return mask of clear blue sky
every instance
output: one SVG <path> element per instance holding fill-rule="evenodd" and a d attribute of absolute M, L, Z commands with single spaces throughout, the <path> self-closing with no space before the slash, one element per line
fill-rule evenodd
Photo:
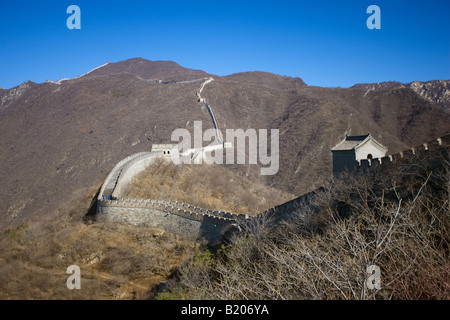
<path fill-rule="evenodd" d="M 98 1 L 64 0 L 52 1 L 0 1 L 0 87 L 11 88 L 27 80 L 41 82 L 80 75 L 108 61 L 115 62 L 139 56 L 151 60 L 172 60 L 185 67 L 203 70 L 213 74 L 222 75 L 255 70 L 300 77 L 309 85 L 349 87 L 356 83 L 397 80 L 403 82 L 450 79 L 450 0 L 406 1 L 401 0 L 309 1 L 229 1 L 169 1 Z M 66 27 L 67 7 L 74 4 L 81 8 L 81 30 L 70 30 Z M 381 30 L 370 30 L 366 27 L 367 7 L 374 4 L 381 8 Z"/>

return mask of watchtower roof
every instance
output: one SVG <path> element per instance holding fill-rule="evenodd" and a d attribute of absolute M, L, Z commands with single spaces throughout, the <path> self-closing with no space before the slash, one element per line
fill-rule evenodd
<path fill-rule="evenodd" d="M 174 145 L 172 144 L 153 144 L 152 147 L 152 151 L 154 150 L 171 149 L 172 149 Z"/>
<path fill-rule="evenodd" d="M 387 148 L 377 141 L 368 133 L 369 134 L 363 135 L 351 136 L 347 136 L 340 142 L 334 147 L 330 150 L 333 151 L 347 151 L 354 150 L 368 142 L 370 139 L 376 145 L 383 150 L 387 151 Z"/>
<path fill-rule="evenodd" d="M 366 139 L 366 138 L 370 136 L 370 133 L 365 135 L 350 136 L 346 136 L 345 139 L 347 141 L 362 141 Z"/>

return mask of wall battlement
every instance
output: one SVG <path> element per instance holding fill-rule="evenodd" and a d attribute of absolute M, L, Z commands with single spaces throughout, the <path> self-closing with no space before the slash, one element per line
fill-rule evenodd
<path fill-rule="evenodd" d="M 365 160 L 361 160 L 357 167 L 357 171 L 359 170 L 376 169 L 376 168 L 409 163 L 417 159 L 425 156 L 429 153 L 435 151 L 440 148 L 448 148 L 450 145 L 450 134 L 444 136 L 439 138 L 422 144 L 400 152 L 396 154 L 391 155 L 381 158 L 377 158 Z"/>
<path fill-rule="evenodd" d="M 352 164 L 347 165 L 348 171 L 351 172 L 363 173 L 368 171 L 410 163 L 435 151 L 440 148 L 448 148 L 450 145 L 450 134 L 448 134 L 439 138 L 416 146 L 398 153 L 386 156 L 381 158 L 365 159 L 357 161 L 353 161 Z M 342 172 L 338 172 L 335 176 L 337 176 Z"/>
<path fill-rule="evenodd" d="M 450 134 L 449 134 L 398 153 L 379 158 L 369 159 L 359 161 L 355 161 L 354 172 L 357 173 L 363 174 L 380 169 L 404 165 L 413 163 L 419 159 L 423 159 L 434 152 L 440 149 L 450 149 Z M 325 189 L 321 188 L 317 189 L 292 200 L 264 211 L 258 215 L 262 215 L 271 218 L 275 220 L 287 218 L 284 214 L 297 211 L 302 207 L 310 207 L 316 194 Z"/>
<path fill-rule="evenodd" d="M 102 216 L 114 221 L 119 221 L 142 225 L 148 225 L 161 228 L 183 236 L 216 240 L 232 230 L 238 230 L 242 222 L 250 221 L 259 217 L 269 217 L 277 220 L 286 218 L 285 213 L 298 211 L 302 206 L 310 206 L 317 192 L 321 192 L 322 188 L 306 194 L 287 202 L 264 211 L 254 218 L 247 215 L 228 212 L 211 210 L 198 207 L 179 201 L 159 199 L 144 199 L 122 198 L 124 192 L 133 178 L 149 166 L 159 157 L 166 158 L 162 152 L 158 151 L 143 152 L 132 155 L 119 162 L 108 175 L 100 190 L 99 196 L 97 200 L 97 213 Z M 397 153 L 380 158 L 367 159 L 354 162 L 353 171 L 357 173 L 365 173 L 379 169 L 409 164 L 442 148 L 450 149 L 450 134 Z"/>
<path fill-rule="evenodd" d="M 246 215 L 242 214 L 238 214 L 222 211 L 215 211 L 194 206 L 183 202 L 170 200 L 163 200 L 122 198 L 115 200 L 98 200 L 97 206 L 107 207 L 140 208 L 148 208 L 167 212 L 192 219 L 194 220 L 203 221 L 205 217 L 211 219 L 215 219 L 232 222 L 243 221 L 250 218 Z"/>
<path fill-rule="evenodd" d="M 184 236 L 205 238 L 211 240 L 217 239 L 232 228 L 238 228 L 238 224 L 250 218 L 246 215 L 228 212 L 211 210 L 198 207 L 179 201 L 159 199 L 135 199 L 122 197 L 134 177 L 152 164 L 158 158 L 167 158 L 161 150 L 169 146 L 158 145 L 153 152 L 143 152 L 132 155 L 119 162 L 108 175 L 100 190 L 97 200 L 97 214 L 107 219 L 111 220 L 158 227 Z"/>

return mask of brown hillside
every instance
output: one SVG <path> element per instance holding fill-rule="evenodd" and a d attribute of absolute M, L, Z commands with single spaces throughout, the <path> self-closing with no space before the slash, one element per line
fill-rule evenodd
<path fill-rule="evenodd" d="M 199 70 L 194 70 L 185 68 L 172 61 L 156 61 L 149 63 L 149 61 L 141 58 L 135 58 L 115 63 L 111 63 L 88 74 L 86 77 L 108 76 L 116 74 L 130 74 L 145 79 L 171 79 L 177 80 L 194 79 L 191 77 L 195 77 L 199 78 L 209 76 L 206 72 Z"/>
<path fill-rule="evenodd" d="M 316 87 L 300 87 L 285 91 L 230 81 L 226 77 L 210 83 L 203 92 L 207 100 L 215 109 L 216 115 L 223 128 L 278 128 L 280 133 L 280 169 L 276 176 L 259 177 L 262 181 L 295 194 L 303 194 L 325 184 L 331 176 L 332 168 L 331 148 L 343 138 L 345 134 L 361 134 L 369 132 L 389 148 L 389 153 L 395 153 L 415 144 L 435 138 L 450 131 L 450 114 L 445 112 L 438 106 L 424 99 L 410 89 L 370 91 L 367 95 L 365 90 L 353 89 L 328 89 Z M 258 173 L 254 167 L 253 173 Z"/>
<path fill-rule="evenodd" d="M 0 92 L 0 153 L 2 185 L 0 192 L 1 224 L 5 226 L 31 217 L 59 213 L 66 216 L 76 204 L 87 209 L 90 199 L 117 162 L 133 153 L 150 150 L 152 143 L 170 143 L 171 132 L 178 127 L 192 129 L 194 120 L 203 120 L 203 130 L 212 127 L 210 115 L 203 104 L 197 102 L 195 93 L 202 81 L 179 84 L 160 84 L 153 80 L 195 80 L 209 75 L 201 71 L 186 69 L 172 62 L 154 62 L 142 59 L 130 60 L 109 64 L 77 79 L 65 81 L 60 85 L 52 83 L 37 84 L 28 82 L 9 90 Z M 331 148 L 347 133 L 360 134 L 369 132 L 393 152 L 433 139 L 449 132 L 450 114 L 437 105 L 408 88 L 370 91 L 355 88 L 345 89 L 331 89 L 305 86 L 302 80 L 259 72 L 251 72 L 216 78 L 204 88 L 202 94 L 213 108 L 221 128 L 265 129 L 278 128 L 280 132 L 280 170 L 275 176 L 260 176 L 258 167 L 245 165 L 228 166 L 236 173 L 258 183 L 264 183 L 295 195 L 299 195 L 326 183 L 331 176 Z"/>
<path fill-rule="evenodd" d="M 222 211 L 252 215 L 256 215 L 275 206 L 286 202 L 294 198 L 294 196 L 262 184 L 257 184 L 245 177 L 238 176 L 228 170 L 225 166 L 204 164 L 200 165 L 176 165 L 169 161 L 160 160 L 138 175 L 132 180 L 126 193 L 122 196 L 126 198 L 149 199 L 160 199 L 180 201 L 203 208 L 207 208 L 211 210 Z"/>

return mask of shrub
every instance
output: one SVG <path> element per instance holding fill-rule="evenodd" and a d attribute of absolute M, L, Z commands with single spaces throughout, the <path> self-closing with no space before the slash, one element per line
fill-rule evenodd
<path fill-rule="evenodd" d="M 291 217 L 277 223 L 265 219 L 269 217 L 260 216 L 247 226 L 247 234 L 236 240 L 220 259 L 194 260 L 182 269 L 178 289 L 189 299 L 443 299 L 448 300 L 450 296 L 449 274 L 450 206 L 449 202 L 450 186 L 450 166 L 446 158 L 442 157 L 439 165 L 427 166 L 427 163 L 415 163 L 382 173 L 343 177 L 334 181 L 330 188 L 318 193 L 312 204 L 287 214 Z M 379 267 L 380 286 L 373 286 L 372 266 Z"/>

